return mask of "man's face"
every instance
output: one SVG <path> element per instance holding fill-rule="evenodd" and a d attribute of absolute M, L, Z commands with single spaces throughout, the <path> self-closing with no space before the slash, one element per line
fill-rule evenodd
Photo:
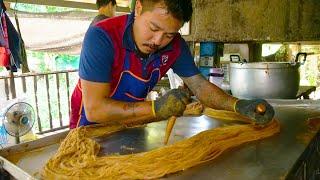
<path fill-rule="evenodd" d="M 153 53 L 169 44 L 174 37 L 178 32 L 178 30 L 182 27 L 183 23 L 177 19 L 172 16 L 171 14 L 167 13 L 167 11 L 163 6 L 159 5 L 155 5 L 154 10 L 147 11 L 142 13 L 136 10 L 136 18 L 134 22 L 133 29 L 133 34 L 136 45 L 140 52 L 147 54 Z"/>

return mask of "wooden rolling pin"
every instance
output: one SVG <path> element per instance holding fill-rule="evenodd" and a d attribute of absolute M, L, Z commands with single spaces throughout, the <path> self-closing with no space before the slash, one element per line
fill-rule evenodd
<path fill-rule="evenodd" d="M 203 107 L 200 102 L 195 102 L 187 105 L 186 110 L 185 110 L 183 115 L 198 115 L 202 114 L 203 108 Z M 164 144 L 166 145 L 168 142 L 173 128 L 176 120 L 178 118 L 175 116 L 173 116 L 168 119 L 165 133 Z"/>
<path fill-rule="evenodd" d="M 175 116 L 173 116 L 169 118 L 167 124 L 165 134 L 164 143 L 166 146 L 169 140 L 169 138 L 171 134 L 173 128 L 176 120 L 178 118 Z"/>

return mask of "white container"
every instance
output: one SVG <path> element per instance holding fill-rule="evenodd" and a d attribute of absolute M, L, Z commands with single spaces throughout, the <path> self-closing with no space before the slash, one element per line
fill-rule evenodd
<path fill-rule="evenodd" d="M 222 88 L 222 85 L 224 77 L 224 73 L 223 69 L 219 68 L 211 68 L 210 71 L 209 76 L 208 74 L 209 78 L 209 82 L 210 82 L 221 88 Z"/>

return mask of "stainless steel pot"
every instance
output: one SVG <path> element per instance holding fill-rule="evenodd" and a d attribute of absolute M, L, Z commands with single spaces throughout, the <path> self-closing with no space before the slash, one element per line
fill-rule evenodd
<path fill-rule="evenodd" d="M 234 63 L 231 61 L 230 66 L 230 86 L 232 94 L 236 97 L 250 99 L 254 98 L 275 99 L 292 99 L 296 97 L 299 87 L 300 78 L 299 69 L 300 65 L 304 64 L 307 54 L 305 53 L 298 53 L 294 62 L 267 62 L 245 63 L 242 62 Z M 301 63 L 299 60 L 299 56 L 303 56 L 303 60 Z M 233 57 L 230 56 L 232 61 Z"/>

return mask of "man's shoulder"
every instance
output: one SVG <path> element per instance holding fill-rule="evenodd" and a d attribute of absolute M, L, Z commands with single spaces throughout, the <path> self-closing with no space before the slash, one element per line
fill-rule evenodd
<path fill-rule="evenodd" d="M 111 37 L 112 42 L 118 44 L 120 47 L 120 45 L 122 42 L 122 40 L 125 29 L 128 16 L 129 15 L 122 15 L 124 16 L 120 16 L 109 18 L 105 20 L 101 21 L 94 25 L 94 28 L 97 28 L 104 32 L 110 39 Z"/>
<path fill-rule="evenodd" d="M 128 15 L 120 15 L 122 16 L 118 16 L 110 18 L 100 21 L 94 25 L 96 25 L 96 26 L 106 30 L 117 29 L 121 27 L 124 27 L 126 24 L 126 20 L 127 22 Z"/>
<path fill-rule="evenodd" d="M 95 16 L 91 23 L 91 25 L 93 25 L 103 20 L 110 18 L 111 17 L 106 16 L 102 14 L 98 14 L 100 15 Z"/>
<path fill-rule="evenodd" d="M 184 39 L 182 38 L 180 34 L 177 34 L 171 42 L 170 45 L 174 50 L 178 50 L 179 48 L 179 50 L 183 49 L 183 48 L 186 43 Z"/>

